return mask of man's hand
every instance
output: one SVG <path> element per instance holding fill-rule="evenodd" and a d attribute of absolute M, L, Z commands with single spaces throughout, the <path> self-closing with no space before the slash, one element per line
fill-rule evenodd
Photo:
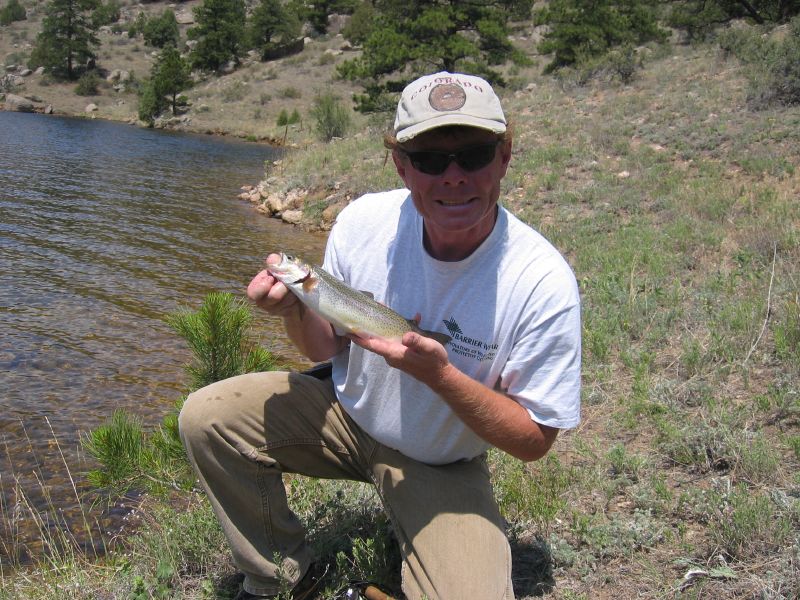
<path fill-rule="evenodd" d="M 401 342 L 377 338 L 367 339 L 348 335 L 354 343 L 383 357 L 390 366 L 400 369 L 427 385 L 447 403 L 465 424 L 479 436 L 496 447 L 524 461 L 535 460 L 546 454 L 556 438 L 559 429 L 537 424 L 521 405 L 506 395 L 485 386 L 462 372 L 449 362 L 446 349 L 436 341 L 413 332 L 407 332 Z"/>
<path fill-rule="evenodd" d="M 447 352 L 443 346 L 437 341 L 414 332 L 407 332 L 400 342 L 381 338 L 362 338 L 354 335 L 348 336 L 354 343 L 383 357 L 389 365 L 407 373 L 430 387 L 435 388 L 449 362 Z"/>
<path fill-rule="evenodd" d="M 284 317 L 298 316 L 302 305 L 294 294 L 290 292 L 285 285 L 264 269 L 253 278 L 247 288 L 247 297 L 257 306 L 272 315 Z M 266 265 L 280 263 L 280 254 L 270 254 L 266 260 Z"/>

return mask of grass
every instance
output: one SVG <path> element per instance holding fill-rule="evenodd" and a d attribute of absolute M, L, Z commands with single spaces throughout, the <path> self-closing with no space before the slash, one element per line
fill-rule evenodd
<path fill-rule="evenodd" d="M 539 76 L 534 68 L 514 74 L 537 85 L 506 92 L 503 102 L 515 125 L 515 151 L 501 194 L 506 207 L 543 233 L 566 255 L 578 278 L 582 295 L 584 336 L 583 421 L 577 430 L 562 433 L 548 458 L 526 466 L 498 452 L 490 455 L 498 500 L 508 523 L 515 563 L 514 578 L 518 598 L 586 599 L 603 598 L 800 598 L 800 302 L 799 108 L 749 110 L 745 68 L 710 46 L 661 48 L 630 84 L 595 82 L 579 88 Z M 236 588 L 235 571 L 204 496 L 191 491 L 146 499 L 137 513 L 138 534 L 115 540 L 104 560 L 90 560 L 65 544 L 32 567 L 0 572 L 0 598 L 112 598 L 231 598 Z M 351 576 L 375 579 L 396 592 L 398 560 L 390 526 L 381 515 L 378 499 L 365 485 L 289 478 L 291 500 L 313 538 L 315 552 L 329 567 L 327 598 Z M 400 185 L 378 137 L 386 123 L 376 120 L 361 133 L 328 144 L 308 143 L 269 168 L 270 189 L 278 193 L 307 190 L 306 216 L 320 219 L 324 208 L 367 192 Z M 290 84 L 276 69 L 271 96 L 283 100 Z M 265 89 L 253 87 L 254 106 Z M 300 102 L 314 97 L 304 90 Z"/>

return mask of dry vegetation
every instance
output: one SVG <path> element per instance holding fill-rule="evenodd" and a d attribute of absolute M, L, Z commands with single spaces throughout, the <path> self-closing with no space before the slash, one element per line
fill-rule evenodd
<path fill-rule="evenodd" d="M 496 453 L 491 455 L 498 495 L 513 539 L 517 596 L 559 599 L 696 598 L 799 598 L 800 594 L 800 212 L 800 110 L 792 107 L 752 112 L 745 103 L 748 84 L 742 65 L 710 46 L 652 48 L 643 69 L 630 85 L 598 80 L 583 87 L 542 77 L 536 67 L 508 71 L 514 85 L 502 94 L 516 132 L 514 157 L 503 194 L 506 205 L 552 240 L 567 256 L 580 282 L 584 305 L 584 407 L 581 427 L 561 435 L 549 458 L 526 466 Z M 160 513 L 125 552 L 108 558 L 114 570 L 93 566 L 63 570 L 56 579 L 5 580 L 0 597 L 22 597 L 27 584 L 53 590 L 95 576 L 91 597 L 143 597 L 226 598 L 233 591 L 232 570 L 202 498 L 194 498 L 195 510 Z M 317 88 L 344 85 L 330 79 L 330 65 L 319 65 L 323 50 L 337 41 L 313 41 L 303 54 L 203 82 L 192 91 L 191 126 L 257 136 L 276 136 L 275 118 L 282 107 L 304 106 Z M 298 510 L 318 539 L 317 551 L 341 579 L 344 575 L 382 577 L 387 585 L 396 585 L 394 554 L 379 549 L 391 536 L 370 493 L 362 487 L 295 480 L 289 483 Z M 332 189 L 351 195 L 396 184 L 390 163 L 385 166 L 376 128 L 330 144 L 312 143 L 298 130 L 304 149 L 290 154 L 267 174 L 272 190 L 315 189 L 319 212 Z M 146 71 L 146 50 L 134 41 L 108 45 L 101 51 L 102 66 L 122 68 L 121 55 L 134 56 L 136 73 Z M 101 106 L 113 105 L 111 93 L 104 90 Z M 7 31 L 3 31 L 2 51 L 8 51 Z M 35 80 L 26 89 L 38 94 Z"/>
<path fill-rule="evenodd" d="M 253 140 L 283 140 L 285 131 L 276 124 L 281 110 L 298 110 L 302 118 L 301 124 L 290 126 L 288 144 L 304 143 L 315 136 L 306 123 L 314 97 L 321 92 L 333 92 L 345 100 L 357 89 L 352 84 L 335 80 L 331 76 L 334 66 L 354 53 L 341 51 L 344 41 L 335 26 L 326 37 L 308 38 L 304 52 L 268 63 L 248 56 L 235 72 L 220 77 L 195 73 L 196 85 L 185 93 L 190 103 L 189 109 L 164 126 L 178 130 L 236 136 Z M 96 96 L 80 96 L 74 93 L 76 82 L 58 82 L 46 76 L 31 74 L 14 93 L 36 99 L 42 108 L 51 104 L 55 114 L 137 122 L 137 96 L 133 86 L 122 92 L 116 91 L 110 83 L 103 82 Z M 180 22 L 190 17 L 199 0 L 191 0 L 174 5 L 163 2 L 137 4 L 129 0 L 122 0 L 121 33 L 112 33 L 109 27 L 99 32 L 100 46 L 97 52 L 97 66 L 108 75 L 116 69 L 127 70 L 137 79 L 148 77 L 153 63 L 155 49 L 145 44 L 141 36 L 129 38 L 126 31 L 139 12 L 155 15 L 172 6 Z M 0 58 L 4 65 L 24 65 L 29 57 L 43 18 L 46 0 L 21 0 L 29 11 L 29 18 L 0 28 Z M 191 24 L 180 24 L 182 40 Z M 98 109 L 88 115 L 85 110 L 93 102 Z"/>

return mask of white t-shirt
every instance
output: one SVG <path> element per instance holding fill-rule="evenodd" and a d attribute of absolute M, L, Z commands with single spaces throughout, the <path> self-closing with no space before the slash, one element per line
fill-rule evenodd
<path fill-rule="evenodd" d="M 453 339 L 446 347 L 450 362 L 465 374 L 491 388 L 498 389 L 521 404 L 536 422 L 561 429 L 575 427 L 580 421 L 580 301 L 575 277 L 563 257 L 539 234 L 501 207 L 492 233 L 471 256 L 459 262 L 442 262 L 432 258 L 423 248 L 423 224 L 407 189 L 364 195 L 341 211 L 328 239 L 324 268 L 356 289 L 372 293 L 376 299 L 408 318 L 421 313 L 420 328 L 450 334 Z M 388 366 L 382 357 L 353 344 L 333 358 L 333 380 L 338 398 L 348 415 L 376 440 L 412 458 L 431 464 L 444 464 L 474 457 L 489 449 L 489 444 L 473 433 L 438 395 L 409 375 Z"/>

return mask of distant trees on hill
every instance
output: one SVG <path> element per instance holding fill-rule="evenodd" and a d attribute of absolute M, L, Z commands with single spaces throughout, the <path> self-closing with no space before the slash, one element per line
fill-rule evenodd
<path fill-rule="evenodd" d="M 513 45 L 510 33 L 517 27 L 530 27 L 529 20 L 546 27 L 538 51 L 550 57 L 546 72 L 575 68 L 589 73 L 599 65 L 610 65 L 626 82 L 639 64 L 635 47 L 668 38 L 667 26 L 684 32 L 689 39 L 699 39 L 734 19 L 743 19 L 755 24 L 786 23 L 800 13 L 800 0 L 673 0 L 657 3 L 640 0 L 554 0 L 534 6 L 534 0 L 438 0 L 434 2 L 419 0 L 253 0 L 248 11 L 246 0 L 204 0 L 194 8 L 195 23 L 186 36 L 195 42 L 190 52 L 182 58 L 191 68 L 215 72 L 228 63 L 238 64 L 243 53 L 255 49 L 264 61 L 302 47 L 303 23 L 319 35 L 327 31 L 330 13 L 350 15 L 341 33 L 362 52 L 338 65 L 338 75 L 359 83 L 364 91 L 354 97 L 358 109 L 367 112 L 390 109 L 396 92 L 417 75 L 438 70 L 463 71 L 481 75 L 500 86 L 506 84 L 499 68 L 504 63 L 530 64 L 530 59 Z M 97 43 L 96 28 L 119 20 L 119 0 L 48 0 L 42 27 L 28 65 L 32 68 L 44 65 L 54 76 L 74 79 L 93 65 Z M 142 35 L 148 46 L 176 49 L 161 56 L 173 58 L 180 45 L 180 30 L 171 8 L 151 17 L 139 14 L 128 35 Z M 19 0 L 9 0 L 0 11 L 0 24 L 25 17 Z M 787 50 L 785 62 L 791 70 L 793 53 Z M 770 72 L 779 73 L 781 61 L 775 60 Z"/>
<path fill-rule="evenodd" d="M 100 42 L 95 34 L 96 28 L 91 20 L 90 11 L 95 8 L 95 0 L 50 0 L 46 8 L 41 31 L 38 36 L 28 65 L 33 68 L 44 66 L 55 75 L 74 80 L 86 66 L 88 61 L 96 59 L 94 49 Z"/>
<path fill-rule="evenodd" d="M 509 39 L 508 25 L 512 18 L 522 19 L 530 16 L 532 0 L 499 0 L 483 2 L 464 0 L 445 0 L 434 3 L 417 0 L 373 0 L 359 5 L 345 34 L 352 40 L 363 45 L 362 56 L 344 62 L 339 69 L 340 76 L 364 83 L 366 93 L 356 98 L 359 109 L 367 112 L 386 108 L 389 95 L 399 90 L 416 75 L 437 70 L 461 70 L 483 75 L 494 82 L 503 83 L 500 73 L 491 68 L 510 60 L 524 60 L 523 56 L 515 50 Z"/>
<path fill-rule="evenodd" d="M 198 42 L 189 56 L 192 66 L 204 70 L 216 70 L 230 61 L 237 63 L 243 51 L 246 17 L 246 9 L 244 0 L 204 0 L 202 4 L 194 8 L 196 23 L 187 33 L 188 37 Z"/>
<path fill-rule="evenodd" d="M 21 21 L 26 19 L 26 12 L 23 6 L 19 2 L 18 0 L 10 0 L 0 11 L 0 25 L 7 25 L 16 21 Z"/>

